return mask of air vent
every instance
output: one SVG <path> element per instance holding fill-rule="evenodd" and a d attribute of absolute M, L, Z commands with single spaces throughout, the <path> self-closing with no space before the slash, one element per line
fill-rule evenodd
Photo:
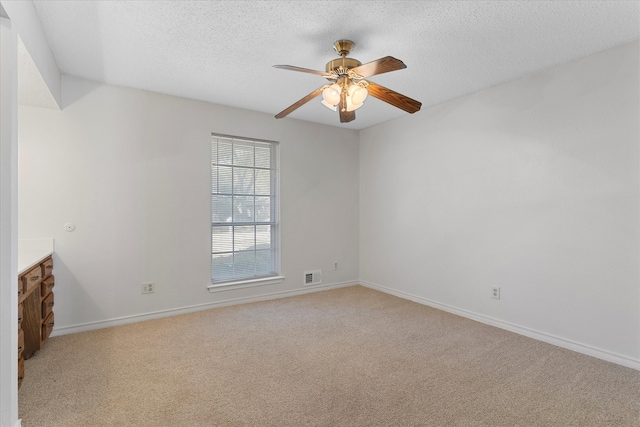
<path fill-rule="evenodd" d="M 321 270 L 316 270 L 314 271 L 308 271 L 304 272 L 304 284 L 305 286 L 309 285 L 313 285 L 320 284 L 322 280 L 322 275 Z"/>

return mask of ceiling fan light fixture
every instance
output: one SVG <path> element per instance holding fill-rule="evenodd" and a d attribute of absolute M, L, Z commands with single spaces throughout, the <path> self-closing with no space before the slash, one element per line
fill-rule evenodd
<path fill-rule="evenodd" d="M 326 101 L 326 103 L 334 106 L 338 104 L 340 100 L 341 89 L 339 85 L 334 83 L 324 89 L 322 93 L 323 99 L 323 105 Z"/>
<path fill-rule="evenodd" d="M 366 88 L 357 84 L 351 84 L 348 89 L 348 94 L 352 104 L 357 108 L 363 104 L 368 95 L 368 92 Z"/>
<path fill-rule="evenodd" d="M 351 97 L 347 96 L 346 99 L 346 111 L 353 111 L 363 106 L 363 103 L 358 104 L 354 104 Z"/>
<path fill-rule="evenodd" d="M 329 103 L 325 100 L 324 99 L 320 102 L 325 106 L 333 111 L 337 111 L 337 105 L 333 105 Z"/>

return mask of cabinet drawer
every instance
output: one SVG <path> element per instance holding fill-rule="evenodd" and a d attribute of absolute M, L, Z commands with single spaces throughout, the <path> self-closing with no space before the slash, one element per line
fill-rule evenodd
<path fill-rule="evenodd" d="M 19 388 L 24 377 L 24 359 L 21 357 L 19 357 L 18 362 L 18 386 Z"/>
<path fill-rule="evenodd" d="M 42 302 L 42 319 L 46 319 L 49 314 L 52 313 L 54 304 L 54 295 L 51 291 L 48 295 Z"/>
<path fill-rule="evenodd" d="M 18 327 L 21 328 L 21 326 L 23 319 L 23 315 L 24 311 L 23 310 L 23 303 L 19 303 L 21 304 L 18 304 Z"/>
<path fill-rule="evenodd" d="M 53 262 L 52 258 L 48 258 L 41 264 L 42 268 L 42 277 L 47 277 L 51 275 L 53 270 Z"/>
<path fill-rule="evenodd" d="M 20 329 L 19 327 L 18 334 L 18 357 L 21 357 L 22 352 L 24 348 L 24 332 L 21 327 Z"/>
<path fill-rule="evenodd" d="M 43 280 L 42 282 L 40 286 L 41 286 L 41 297 L 46 297 L 52 290 L 55 284 L 55 280 L 54 276 L 50 276 Z"/>
<path fill-rule="evenodd" d="M 42 269 L 40 264 L 30 270 L 26 273 L 22 275 L 23 289 L 23 293 L 28 293 L 33 287 L 39 283 L 42 277 Z"/>
<path fill-rule="evenodd" d="M 48 316 L 43 322 L 42 325 L 42 329 L 41 346 L 45 344 L 44 343 L 50 335 L 53 329 L 54 325 L 54 314 L 52 311 Z"/>

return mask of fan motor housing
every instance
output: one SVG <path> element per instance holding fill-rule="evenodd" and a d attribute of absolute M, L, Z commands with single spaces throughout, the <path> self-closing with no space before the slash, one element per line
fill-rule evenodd
<path fill-rule="evenodd" d="M 347 70 L 360 66 L 362 63 L 356 59 L 350 58 L 339 58 L 329 61 L 326 65 L 326 72 L 335 72 L 339 74 L 343 74 L 337 71 L 341 68 Z"/>

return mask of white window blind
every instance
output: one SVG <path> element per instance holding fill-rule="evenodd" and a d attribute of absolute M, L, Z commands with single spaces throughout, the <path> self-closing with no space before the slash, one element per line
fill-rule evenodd
<path fill-rule="evenodd" d="M 212 284 L 245 280 L 277 275 L 277 189 L 277 143 L 217 135 L 212 135 L 211 172 L 212 170 Z"/>

